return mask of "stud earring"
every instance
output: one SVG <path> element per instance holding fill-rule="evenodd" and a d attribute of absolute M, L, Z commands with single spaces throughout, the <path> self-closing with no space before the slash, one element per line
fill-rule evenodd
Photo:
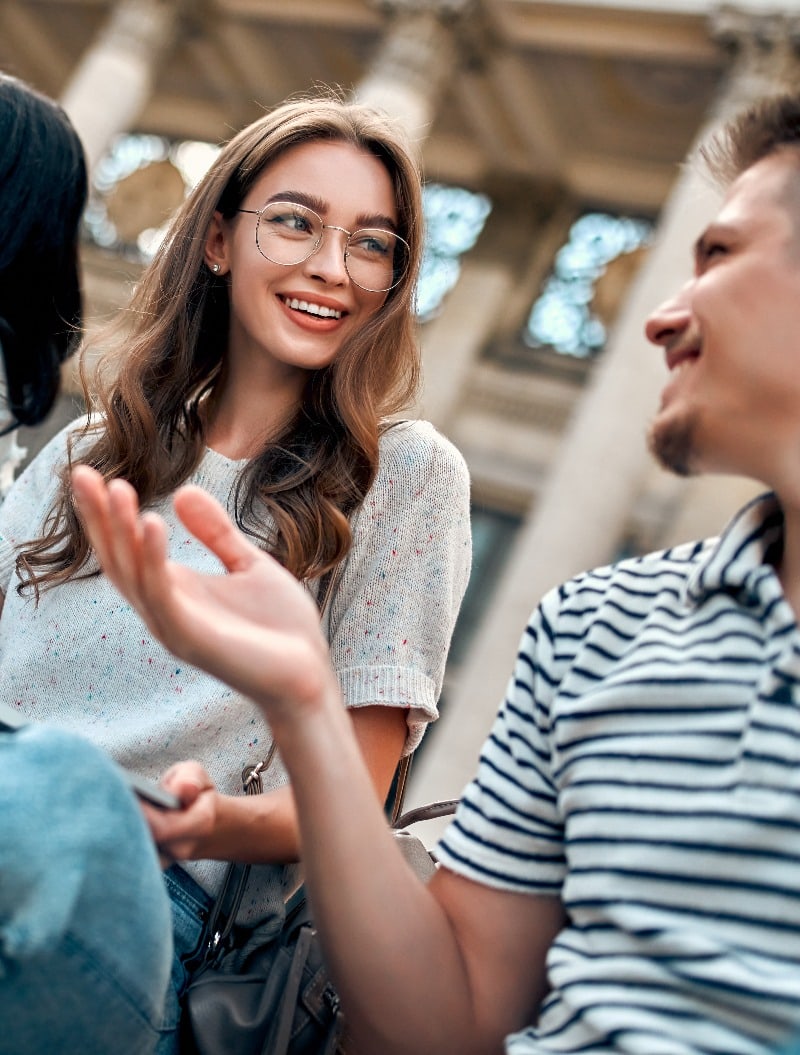
<path fill-rule="evenodd" d="M 215 274 L 219 274 L 221 267 L 219 263 L 214 263 L 211 267 L 212 272 Z"/>

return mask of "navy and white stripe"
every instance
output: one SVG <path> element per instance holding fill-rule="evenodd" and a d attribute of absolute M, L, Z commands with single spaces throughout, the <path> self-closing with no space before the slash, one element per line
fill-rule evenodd
<path fill-rule="evenodd" d="M 437 852 L 444 865 L 476 881 L 506 889 L 561 896 L 570 922 L 551 948 L 547 969 L 552 989 L 537 1023 L 506 1042 L 512 1055 L 583 1051 L 651 1055 L 765 1055 L 800 1025 L 800 631 L 768 559 L 781 543 L 782 515 L 769 495 L 746 508 L 717 542 L 689 545 L 586 573 L 547 595 L 526 629 L 507 697 L 483 751 L 479 770 Z"/>

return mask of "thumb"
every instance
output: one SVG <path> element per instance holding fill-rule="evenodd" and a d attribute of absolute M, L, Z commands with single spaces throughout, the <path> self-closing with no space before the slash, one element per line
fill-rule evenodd
<path fill-rule="evenodd" d="M 161 781 L 162 786 L 177 796 L 184 808 L 191 806 L 203 792 L 215 788 L 213 783 L 203 767 L 198 762 L 191 761 L 174 764 L 164 775 Z"/>

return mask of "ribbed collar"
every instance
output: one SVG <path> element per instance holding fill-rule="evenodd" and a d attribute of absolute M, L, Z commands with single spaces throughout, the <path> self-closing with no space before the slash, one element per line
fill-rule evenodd
<path fill-rule="evenodd" d="M 687 601 L 698 604 L 711 594 L 724 591 L 744 599 L 761 593 L 767 579 L 773 580 L 776 590 L 781 592 L 774 566 L 782 548 L 784 518 L 782 509 L 775 493 L 766 493 L 752 500 L 734 516 L 687 583 Z"/>

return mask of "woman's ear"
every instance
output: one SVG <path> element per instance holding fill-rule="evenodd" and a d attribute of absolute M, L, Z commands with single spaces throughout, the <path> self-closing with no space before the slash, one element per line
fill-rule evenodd
<path fill-rule="evenodd" d="M 209 226 L 206 237 L 204 253 L 204 260 L 209 269 L 216 275 L 224 275 L 228 269 L 228 240 L 225 221 L 220 211 L 215 211 Z"/>

